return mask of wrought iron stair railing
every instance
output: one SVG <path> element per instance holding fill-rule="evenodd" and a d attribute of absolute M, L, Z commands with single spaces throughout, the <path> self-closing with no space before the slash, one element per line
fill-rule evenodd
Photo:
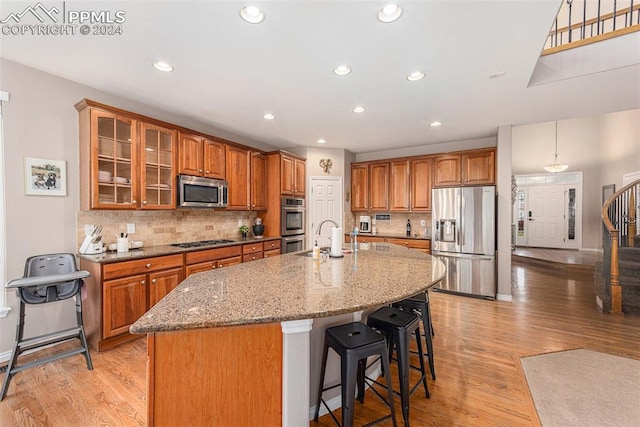
<path fill-rule="evenodd" d="M 637 238 L 637 214 L 640 209 L 640 180 L 636 180 L 613 194 L 604 202 L 601 215 L 604 225 L 610 236 L 608 243 L 604 247 L 604 260 L 610 259 L 609 277 L 611 313 L 623 313 L 622 289 L 619 278 L 619 261 L 618 248 L 623 247 L 634 246 Z"/>
<path fill-rule="evenodd" d="M 627 34 L 640 30 L 640 0 L 564 0 L 547 39 L 542 55 L 546 55 Z"/>

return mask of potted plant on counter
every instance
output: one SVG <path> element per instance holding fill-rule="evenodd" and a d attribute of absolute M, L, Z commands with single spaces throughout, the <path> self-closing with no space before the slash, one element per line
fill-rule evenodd
<path fill-rule="evenodd" d="M 248 234 L 249 230 L 249 227 L 245 225 L 243 225 L 239 227 L 239 232 L 241 233 L 242 237 L 242 238 L 246 238 Z"/>

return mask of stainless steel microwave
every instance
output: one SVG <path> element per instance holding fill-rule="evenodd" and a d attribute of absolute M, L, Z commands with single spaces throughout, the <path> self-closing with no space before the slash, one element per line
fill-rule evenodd
<path fill-rule="evenodd" d="M 209 208 L 226 207 L 228 202 L 228 181 L 222 180 L 184 175 L 178 175 L 178 184 L 177 188 L 178 198 L 178 207 L 198 207 Z"/>

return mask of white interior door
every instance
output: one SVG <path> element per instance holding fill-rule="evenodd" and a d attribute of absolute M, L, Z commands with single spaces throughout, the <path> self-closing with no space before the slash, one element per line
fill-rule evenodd
<path fill-rule="evenodd" d="M 309 187 L 310 191 L 307 215 L 308 215 L 307 243 L 307 247 L 313 247 L 317 227 L 323 220 L 330 219 L 336 222 L 339 226 L 344 228 L 342 196 L 343 192 L 342 177 L 309 177 Z M 321 237 L 318 241 L 318 246 L 329 246 L 331 233 L 332 224 L 328 223 L 323 226 L 321 233 Z"/>
<path fill-rule="evenodd" d="M 565 246 L 564 238 L 565 228 L 564 212 L 565 200 L 565 185 L 543 185 L 541 186 L 530 186 L 528 193 L 529 198 L 527 219 L 528 225 L 528 245 L 533 247 L 564 248 Z"/>

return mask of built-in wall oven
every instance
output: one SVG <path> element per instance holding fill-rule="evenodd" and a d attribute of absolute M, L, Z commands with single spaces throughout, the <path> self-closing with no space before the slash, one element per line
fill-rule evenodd
<path fill-rule="evenodd" d="M 282 197 L 281 218 L 281 236 L 287 236 L 296 235 L 305 233 L 305 214 L 306 216 L 305 202 L 304 198 Z"/>
<path fill-rule="evenodd" d="M 305 221 L 306 211 L 304 198 L 286 197 L 282 197 L 281 202 L 281 236 L 283 237 L 282 248 L 282 253 L 289 253 L 305 249 Z"/>
<path fill-rule="evenodd" d="M 305 243 L 305 235 L 303 234 L 301 235 L 287 236 L 282 238 L 282 247 L 281 251 L 284 255 L 284 253 L 289 253 L 304 250 L 306 246 Z"/>

